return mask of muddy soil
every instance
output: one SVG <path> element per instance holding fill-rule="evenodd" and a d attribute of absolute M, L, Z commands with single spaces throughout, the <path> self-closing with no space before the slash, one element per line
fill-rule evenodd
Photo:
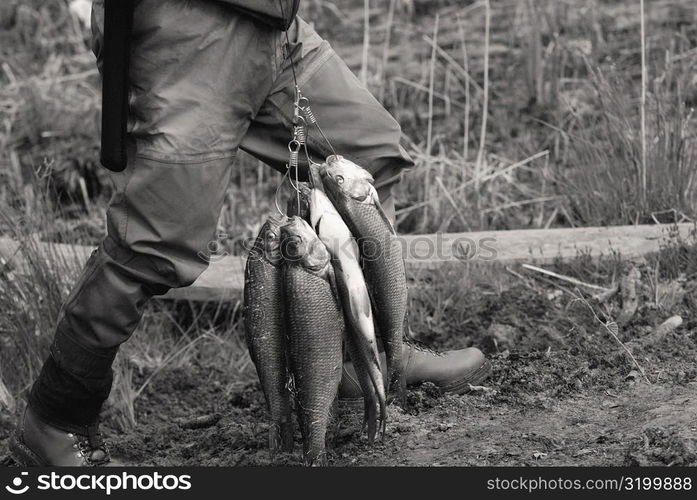
<path fill-rule="evenodd" d="M 496 376 L 489 385 L 490 393 L 465 396 L 440 396 L 433 386 L 410 391 L 408 408 L 391 407 L 391 419 L 384 443 L 370 446 L 360 432 L 360 413 L 343 409 L 330 437 L 330 464 L 338 465 L 697 465 L 697 383 L 680 384 L 668 380 L 648 386 L 643 383 L 625 383 L 620 379 L 614 390 L 599 388 L 573 388 L 561 397 L 555 394 L 556 386 L 535 394 L 510 391 L 503 387 L 510 379 L 504 372 L 513 371 L 521 385 L 535 384 L 535 378 L 549 375 L 562 381 L 554 361 L 543 361 L 540 357 L 518 358 L 495 356 Z M 262 397 L 254 384 L 237 387 L 229 393 L 230 387 L 215 384 L 204 374 L 178 373 L 165 384 L 158 384 L 159 393 L 141 402 L 140 407 L 151 405 L 138 416 L 143 425 L 131 434 L 112 436 L 115 453 L 131 463 L 146 465 L 244 465 L 299 464 L 299 455 L 283 455 L 271 461 L 266 448 L 267 438 Z M 182 429 L 181 421 L 217 412 L 223 416 L 213 427 L 202 429 Z"/>
<path fill-rule="evenodd" d="M 641 305 L 627 324 L 618 328 L 616 340 L 602 323 L 620 315 L 623 302 L 619 294 L 599 304 L 582 291 L 520 273 L 506 282 L 484 284 L 441 279 L 411 290 L 412 316 L 418 339 L 440 349 L 477 345 L 486 351 L 493 363 L 492 378 L 468 395 L 442 395 L 429 383 L 410 390 L 406 407 L 391 406 L 385 440 L 371 446 L 360 432 L 361 413 L 342 406 L 329 437 L 329 456 L 331 465 L 697 465 L 697 324 L 693 313 L 697 299 L 697 281 L 694 276 L 661 277 L 654 267 L 644 264 L 637 286 Z M 265 411 L 261 392 L 252 375 L 245 381 L 209 364 L 199 354 L 182 366 L 159 373 L 135 404 L 137 428 L 118 432 L 114 419 L 107 415 L 105 422 L 115 455 L 135 465 L 242 465 L 299 464 L 299 453 L 270 457 L 267 450 Z M 681 315 L 683 324 L 661 338 L 642 343 L 668 316 Z M 0 445 L 4 446 L 14 420 L 6 415 L 0 419 Z M 608 283 L 613 277 L 596 268 L 595 283 Z M 634 354 L 636 365 L 619 344 L 619 340 Z M 301 449 L 299 432 L 296 449 Z"/>

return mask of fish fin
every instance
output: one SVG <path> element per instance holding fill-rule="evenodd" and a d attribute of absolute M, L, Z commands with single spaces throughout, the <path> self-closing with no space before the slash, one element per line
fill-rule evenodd
<path fill-rule="evenodd" d="M 396 235 L 396 231 L 391 221 L 384 211 L 382 207 L 378 197 L 377 192 L 373 186 L 371 186 L 370 196 L 380 216 L 386 224 L 393 235 Z"/>
<path fill-rule="evenodd" d="M 309 200 L 309 221 L 311 226 L 319 236 L 319 228 L 322 217 L 320 210 L 320 205 L 316 199 L 317 190 L 313 188 L 310 193 Z"/>
<path fill-rule="evenodd" d="M 327 279 L 329 283 L 334 297 L 338 305 L 341 309 L 341 302 L 338 290 L 339 290 L 337 282 L 337 278 L 333 266 L 329 266 L 327 272 Z"/>
<path fill-rule="evenodd" d="M 293 451 L 294 445 L 293 425 L 292 420 L 289 418 L 278 422 L 272 422 L 269 428 L 269 447 L 272 457 L 279 452 L 289 453 Z"/>
<path fill-rule="evenodd" d="M 364 399 L 364 424 L 367 428 L 367 435 L 369 444 L 373 444 L 377 435 L 378 431 L 378 419 L 375 402 L 369 399 Z"/>
<path fill-rule="evenodd" d="M 376 337 L 380 342 L 384 342 L 382 331 L 378 322 L 378 316 L 379 310 L 375 298 L 373 289 L 368 282 L 367 284 L 366 282 L 368 294 L 373 315 L 373 323 Z M 364 272 L 365 275 L 365 269 Z"/>
<path fill-rule="evenodd" d="M 349 305 L 347 313 L 351 318 L 351 324 L 360 325 L 363 318 L 370 318 L 372 321 L 372 307 L 369 295 L 367 292 L 363 293 L 355 287 L 350 287 L 342 283 L 343 287 L 347 292 Z M 341 282 L 344 281 L 343 274 L 339 273 L 337 276 L 337 280 Z"/>
<path fill-rule="evenodd" d="M 294 432 L 292 420 L 289 417 L 288 421 L 281 424 L 281 451 L 288 453 L 292 452 L 294 448 Z"/>
<path fill-rule="evenodd" d="M 367 287 L 360 287 L 366 290 L 366 292 L 361 294 L 360 297 L 363 297 L 359 300 L 356 300 L 356 311 L 366 317 L 372 317 L 372 310 L 371 306 L 370 297 L 367 292 Z"/>
<path fill-rule="evenodd" d="M 338 294 L 339 290 L 346 282 L 344 275 L 344 271 L 340 260 L 332 257 L 332 275 L 329 279 L 332 284 L 334 288 L 334 291 Z"/>
<path fill-rule="evenodd" d="M 403 339 L 412 341 L 416 338 L 413 333 L 411 326 L 409 323 L 408 310 L 405 315 L 403 327 Z"/>
<path fill-rule="evenodd" d="M 377 308 L 373 290 L 369 283 L 366 283 L 367 287 L 368 294 L 373 313 L 373 317 L 376 334 L 379 337 L 379 330 L 377 320 L 377 316 L 378 308 Z M 364 272 L 365 275 L 365 269 Z"/>
<path fill-rule="evenodd" d="M 250 328 L 245 321 L 245 339 L 249 354 L 252 361 L 256 368 L 257 362 L 257 354 L 254 348 L 254 343 L 252 339 L 252 334 Z M 247 309 L 246 313 L 248 318 L 251 313 Z"/>

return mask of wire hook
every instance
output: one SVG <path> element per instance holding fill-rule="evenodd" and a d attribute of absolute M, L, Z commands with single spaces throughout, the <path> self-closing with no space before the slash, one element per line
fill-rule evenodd
<path fill-rule="evenodd" d="M 277 187 L 274 196 L 274 201 L 275 207 L 281 216 L 286 217 L 287 215 L 281 208 L 279 202 L 279 196 L 280 192 L 285 180 L 288 176 L 289 169 L 287 169 Z"/>

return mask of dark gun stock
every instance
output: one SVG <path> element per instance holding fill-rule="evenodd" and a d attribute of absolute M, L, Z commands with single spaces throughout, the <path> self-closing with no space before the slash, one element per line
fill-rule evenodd
<path fill-rule="evenodd" d="M 112 171 L 117 172 L 123 171 L 127 164 L 127 129 L 129 105 L 128 100 L 130 48 L 130 42 L 133 26 L 134 0 L 105 0 L 105 16 L 102 79 L 102 110 L 101 155 L 100 159 L 103 166 Z"/>

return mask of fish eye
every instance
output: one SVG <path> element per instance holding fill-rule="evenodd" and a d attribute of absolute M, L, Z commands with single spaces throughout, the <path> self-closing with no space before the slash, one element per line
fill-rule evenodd
<path fill-rule="evenodd" d="M 275 232 L 270 231 L 267 235 L 267 238 L 270 240 L 276 240 L 277 238 L 277 236 Z"/>
<path fill-rule="evenodd" d="M 336 178 L 337 183 L 339 184 L 343 184 L 344 182 L 344 177 L 340 175 L 337 175 Z"/>

